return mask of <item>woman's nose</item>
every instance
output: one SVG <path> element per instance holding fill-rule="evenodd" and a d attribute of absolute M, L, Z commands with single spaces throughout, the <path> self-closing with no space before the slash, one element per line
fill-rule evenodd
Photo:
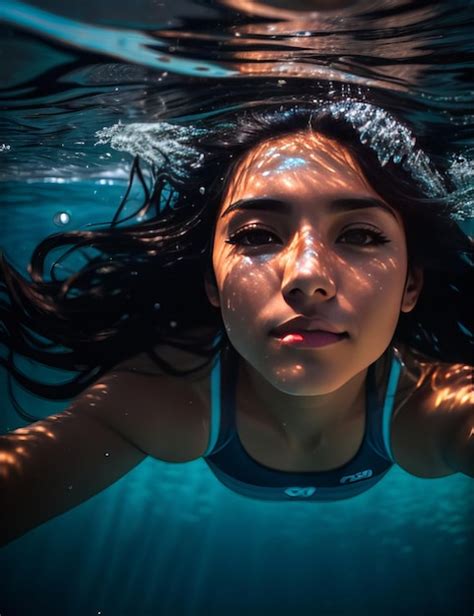
<path fill-rule="evenodd" d="M 333 259 L 322 243 L 307 237 L 290 249 L 285 269 L 282 290 L 283 294 L 289 303 L 300 301 L 313 303 L 314 302 L 326 301 L 334 296 L 336 292 L 336 284 Z"/>

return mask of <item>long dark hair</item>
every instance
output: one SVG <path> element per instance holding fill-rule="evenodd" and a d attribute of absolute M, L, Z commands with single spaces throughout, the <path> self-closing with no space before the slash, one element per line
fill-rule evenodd
<path fill-rule="evenodd" d="M 351 151 L 372 187 L 401 214 L 406 232 L 409 262 L 423 267 L 425 274 L 424 288 L 414 312 L 401 315 L 395 337 L 415 350 L 442 361 L 471 363 L 472 354 L 471 317 L 467 300 L 471 242 L 453 219 L 447 199 L 427 197 L 404 166 L 390 162 L 381 167 L 375 153 L 363 144 L 353 128 L 342 120 L 313 116 L 314 110 L 306 105 L 284 114 L 284 108 L 267 107 L 207 121 L 207 134 L 197 134 L 194 145 L 202 154 L 202 164 L 190 165 L 185 175 L 176 172 L 171 159 L 167 159 L 157 168 L 151 165 L 148 179 L 138 157 L 133 161 L 129 189 L 134 181 L 142 183 L 144 202 L 134 215 L 119 219 L 128 197 L 128 191 L 111 222 L 97 229 L 57 233 L 46 238 L 35 249 L 29 264 L 29 281 L 11 265 L 4 254 L 0 255 L 0 341 L 8 349 L 7 357 L 0 358 L 11 378 L 36 395 L 51 399 L 67 399 L 76 395 L 119 362 L 139 352 L 147 352 L 167 373 L 182 374 L 178 367 L 168 363 L 154 351 L 159 342 L 190 350 L 201 356 L 204 364 L 211 361 L 222 342 L 215 342 L 215 335 L 223 331 L 220 313 L 209 304 L 204 287 L 204 274 L 211 269 L 211 247 L 216 214 L 229 178 L 244 153 L 261 141 L 308 127 L 338 140 Z M 74 376 L 67 384 L 45 384 L 31 378 L 15 366 L 15 355 L 32 359 L 44 365 L 73 372 Z M 63 250 L 59 261 L 84 259 L 73 275 L 59 280 L 54 267 L 46 274 L 45 265 L 52 251 Z M 28 419 L 32 418 L 16 405 L 18 412 Z"/>

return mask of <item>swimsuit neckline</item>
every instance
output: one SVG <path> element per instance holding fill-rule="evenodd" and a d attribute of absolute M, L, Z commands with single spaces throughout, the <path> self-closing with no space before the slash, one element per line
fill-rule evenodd
<path fill-rule="evenodd" d="M 377 401 L 375 379 L 375 364 L 369 365 L 365 385 L 366 396 L 365 407 L 364 430 L 363 438 L 355 454 L 345 463 L 337 467 L 325 470 L 305 471 L 294 471 L 282 470 L 270 467 L 258 461 L 249 454 L 242 443 L 237 427 L 236 418 L 236 391 L 238 371 L 238 361 L 235 353 L 226 347 L 223 380 L 225 385 L 222 389 L 222 404 L 229 416 L 233 428 L 231 440 L 233 440 L 239 451 L 249 464 L 257 468 L 262 472 L 282 474 L 295 477 L 321 476 L 328 473 L 344 471 L 359 460 L 363 455 L 367 448 L 369 424 L 377 409 Z"/>

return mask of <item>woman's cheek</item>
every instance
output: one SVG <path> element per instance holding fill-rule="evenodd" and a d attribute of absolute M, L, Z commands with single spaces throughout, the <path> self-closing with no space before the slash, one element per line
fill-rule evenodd
<path fill-rule="evenodd" d="M 272 296 L 272 280 L 276 277 L 259 260 L 248 257 L 243 257 L 229 267 L 219 284 L 222 316 L 227 330 L 238 327 L 244 335 L 251 327 L 257 316 L 268 303 Z"/>
<path fill-rule="evenodd" d="M 359 304 L 359 308 L 358 312 L 364 316 L 367 320 L 371 319 L 371 325 L 375 327 L 378 322 L 378 327 L 384 328 L 384 326 L 389 330 L 395 329 L 398 320 L 403 289 L 403 282 L 400 277 L 397 270 L 389 266 L 385 265 L 385 267 L 378 267 L 372 270 L 367 271 L 365 277 L 365 285 L 361 286 L 361 292 L 357 294 L 354 291 L 353 296 Z"/>
<path fill-rule="evenodd" d="M 219 285 L 221 303 L 223 314 L 234 320 L 243 318 L 249 301 L 255 293 L 256 287 L 255 273 L 239 261 L 238 262 L 230 263 L 224 276 Z"/>

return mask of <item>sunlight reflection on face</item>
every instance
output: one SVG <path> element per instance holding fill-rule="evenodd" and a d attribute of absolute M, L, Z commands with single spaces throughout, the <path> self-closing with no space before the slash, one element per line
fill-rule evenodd
<path fill-rule="evenodd" d="M 415 305 L 417 293 L 408 301 L 404 296 L 407 262 L 405 234 L 401 217 L 388 206 L 335 211 L 331 203 L 352 198 L 383 201 L 365 178 L 349 152 L 337 142 L 310 131 L 301 131 L 260 143 L 242 159 L 229 183 L 221 208 L 222 213 L 232 204 L 242 200 L 269 198 L 289 205 L 289 213 L 271 209 L 234 209 L 224 217 L 218 216 L 214 243 L 213 262 L 223 320 L 231 342 L 243 358 L 272 384 L 286 392 L 298 395 L 323 393 L 334 390 L 381 356 L 391 341 L 402 308 L 408 311 Z M 320 317 L 350 336 L 331 346 L 308 352 L 283 347 L 269 334 L 271 330 L 297 316 Z M 239 244 L 233 237 L 241 237 L 245 227 L 261 229 L 268 240 L 256 246 Z M 366 241 L 364 230 L 373 229 L 389 239 L 385 243 L 361 245 L 361 237 Z M 356 239 L 349 234 L 357 229 Z"/>

